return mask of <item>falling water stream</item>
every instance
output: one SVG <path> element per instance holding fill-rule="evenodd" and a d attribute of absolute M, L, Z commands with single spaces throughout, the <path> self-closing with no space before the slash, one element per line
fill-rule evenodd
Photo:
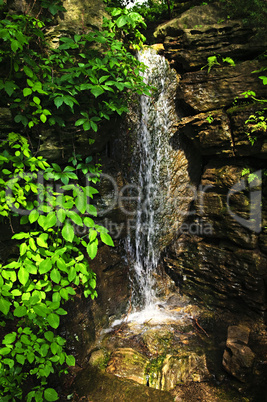
<path fill-rule="evenodd" d="M 146 49 L 138 54 L 138 59 L 148 67 L 144 74 L 144 81 L 155 88 L 153 96 L 141 96 L 140 103 L 141 114 L 134 157 L 139 161 L 139 168 L 137 182 L 139 193 L 135 222 L 135 231 L 128 239 L 127 248 L 130 256 L 132 268 L 132 298 L 131 303 L 132 307 L 131 314 L 127 317 L 127 321 L 143 322 L 149 320 L 161 321 L 170 316 L 163 307 L 164 300 L 159 300 L 156 294 L 157 285 L 155 280 L 160 254 L 160 240 L 162 230 L 169 230 L 163 224 L 166 202 L 163 196 L 168 193 L 169 181 L 169 166 L 170 159 L 169 130 L 172 123 L 171 103 L 173 100 L 170 96 L 168 86 L 170 79 L 170 67 L 165 58 L 159 55 L 152 49 Z"/>

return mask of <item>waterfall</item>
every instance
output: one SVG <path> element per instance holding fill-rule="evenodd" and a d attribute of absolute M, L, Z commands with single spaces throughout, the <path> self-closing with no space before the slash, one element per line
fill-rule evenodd
<path fill-rule="evenodd" d="M 172 105 L 168 90 L 170 67 L 165 58 L 159 55 L 152 49 L 146 49 L 138 54 L 138 59 L 148 67 L 144 74 L 144 81 L 155 88 L 152 97 L 142 95 L 140 101 L 140 122 L 137 134 L 137 141 L 133 156 L 139 160 L 139 168 L 137 180 L 139 195 L 135 220 L 135 231 L 128 240 L 128 249 L 132 261 L 133 281 L 133 289 L 132 304 L 135 309 L 139 307 L 146 311 L 155 310 L 157 304 L 155 276 L 160 255 L 159 241 L 162 230 L 168 230 L 162 224 L 165 212 L 165 205 L 164 194 L 168 193 L 169 179 L 169 171 L 168 166 L 170 151 L 169 140 L 170 136 L 169 131 L 172 123 L 171 116 Z"/>

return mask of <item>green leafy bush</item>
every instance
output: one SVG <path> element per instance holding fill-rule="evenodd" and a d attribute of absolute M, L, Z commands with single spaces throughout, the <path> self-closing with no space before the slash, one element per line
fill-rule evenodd
<path fill-rule="evenodd" d="M 89 201 L 97 191 L 90 183 L 97 181 L 100 173 L 93 165 L 80 163 L 68 166 L 61 170 L 60 166 L 54 163 L 50 166 L 44 158 L 33 156 L 25 138 L 13 132 L 1 145 L 0 216 L 7 218 L 12 222 L 11 217 L 21 215 L 20 222 L 26 228 L 22 231 L 14 234 L 12 238 L 19 242 L 19 256 L 0 267 L 0 310 L 3 320 L 17 322 L 17 329 L 6 335 L 3 341 L 3 346 L 0 350 L 0 381 L 3 390 L 1 396 L 6 400 L 23 397 L 21 385 L 29 376 L 35 376 L 39 383 L 36 389 L 28 394 L 26 400 L 39 400 L 43 397 L 50 401 L 55 392 L 47 387 L 47 377 L 63 364 L 74 365 L 76 360 L 64 352 L 65 341 L 62 337 L 54 335 L 53 329 L 57 329 L 60 323 L 60 316 L 68 313 L 61 306 L 76 293 L 75 288 L 81 284 L 84 289 L 84 296 L 96 297 L 96 278 L 89 266 L 87 254 L 91 260 L 96 257 L 99 240 L 112 246 L 113 242 L 106 229 L 96 224 L 90 216 L 96 216 L 96 209 Z M 74 226 L 88 227 L 88 235 L 79 238 L 75 233 Z M 86 185 L 79 184 L 78 171 L 82 169 L 86 174 Z M 52 179 L 54 186 L 50 187 Z"/>
<path fill-rule="evenodd" d="M 243 19 L 244 22 L 249 25 L 258 27 L 261 26 L 264 28 L 266 27 L 267 5 L 265 0 L 220 0 L 222 7 L 226 9 L 230 16 L 233 18 Z"/>
<path fill-rule="evenodd" d="M 62 167 L 55 163 L 49 164 L 46 159 L 33 152 L 26 137 L 34 138 L 40 127 L 71 127 L 73 132 L 82 130 L 97 133 L 100 124 L 115 113 L 120 115 L 127 110 L 127 103 L 133 94 L 150 93 L 149 87 L 143 83 L 140 73 L 145 68 L 128 49 L 141 45 L 142 37 L 135 34 L 143 20 L 137 13 L 114 12 L 110 19 L 105 21 L 103 31 L 85 31 L 78 35 L 60 37 L 58 47 L 51 48 L 45 38 L 44 31 L 59 11 L 65 11 L 60 0 L 29 3 L 28 11 L 32 14 L 8 14 L 5 3 L 1 2 L 3 18 L 0 22 L 0 65 L 2 74 L 0 78 L 0 106 L 9 107 L 20 134 L 12 132 L 0 146 L 0 221 L 10 225 L 13 232 L 13 240 L 18 244 L 18 255 L 0 265 L 0 324 L 7 327 L 0 351 L 0 401 L 56 401 L 59 395 L 49 384 L 49 374 L 64 372 L 67 366 L 75 365 L 74 357 L 67 354 L 64 348 L 66 341 L 56 333 L 60 323 L 60 317 L 68 312 L 63 308 L 64 303 L 76 294 L 77 287 L 82 287 L 85 297 L 96 298 L 96 277 L 88 262 L 96 257 L 99 241 L 113 247 L 113 242 L 106 228 L 95 224 L 96 209 L 90 201 L 97 192 L 93 185 L 99 180 L 100 170 L 98 165 L 93 165 L 91 155 L 84 162 L 77 154 L 70 158 L 68 166 Z M 87 228 L 87 235 L 77 236 L 75 226 Z M 13 226 L 14 221 L 20 221 L 21 229 L 15 233 Z M 135 36 L 131 40 L 132 29 Z"/>

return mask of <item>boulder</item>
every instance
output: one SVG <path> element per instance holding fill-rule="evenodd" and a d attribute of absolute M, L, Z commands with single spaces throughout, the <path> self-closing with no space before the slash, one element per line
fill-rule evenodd
<path fill-rule="evenodd" d="M 172 246 L 165 260 L 165 266 L 170 275 L 185 293 L 200 300 L 206 305 L 213 307 L 219 307 L 238 312 L 244 311 L 254 317 L 256 313 L 259 315 L 263 315 L 266 308 L 265 283 L 267 278 L 266 271 L 267 259 L 259 251 L 245 250 L 240 247 L 235 246 L 233 242 L 229 242 L 216 240 L 217 233 L 214 233 L 211 244 L 199 237 L 190 235 L 182 235 Z"/>
<path fill-rule="evenodd" d="M 209 25 L 216 24 L 218 20 L 222 18 L 226 18 L 227 16 L 216 3 L 210 5 L 200 6 L 196 6 L 186 11 L 180 16 L 171 20 L 166 23 L 159 25 L 155 31 L 154 36 L 158 39 L 163 39 L 167 36 L 173 36 L 179 33 L 184 29 L 192 29 L 200 25 Z"/>
<path fill-rule="evenodd" d="M 127 311 L 127 307 L 130 297 L 128 267 L 124 260 L 123 261 L 121 250 L 117 247 L 113 249 L 105 245 L 99 247 L 97 255 L 94 260 L 90 262 L 91 269 L 96 273 L 97 279 L 97 289 L 98 297 L 92 301 L 92 305 L 91 305 L 96 331 L 100 330 L 104 327 L 108 327 L 111 319 L 118 318 Z"/>
<path fill-rule="evenodd" d="M 180 16 L 158 27 L 154 34 L 157 40 L 163 42 L 165 50 L 164 54 L 173 64 L 178 71 L 182 69 L 189 71 L 199 69 L 207 64 L 207 58 L 213 55 L 219 55 L 223 58 L 230 57 L 236 60 L 244 60 L 254 58 L 265 51 L 267 42 L 267 36 L 261 35 L 261 41 L 258 40 L 257 30 L 243 26 L 242 21 L 237 21 L 229 20 L 225 12 L 218 3 L 208 5 L 204 5 L 193 7 L 185 12 Z"/>
<path fill-rule="evenodd" d="M 253 71 L 258 70 L 266 65 L 266 63 L 255 61 L 246 61 L 233 66 L 214 68 L 209 72 L 205 70 L 185 73 L 180 81 L 177 96 L 177 100 L 181 107 L 190 107 L 194 114 L 231 106 L 237 96 L 243 100 L 245 95 L 241 95 L 246 91 L 254 91 L 258 98 L 266 96 L 266 89 L 261 80 L 258 79 L 258 74 L 252 74 Z"/>
<path fill-rule="evenodd" d="M 105 372 L 121 377 L 130 379 L 140 384 L 146 385 L 147 381 L 146 376 L 146 367 L 149 361 L 145 356 L 134 350 L 130 348 L 121 348 L 116 350 L 112 353 Z"/>
<path fill-rule="evenodd" d="M 226 371 L 244 383 L 246 381 L 249 374 L 251 374 L 255 357 L 255 355 L 252 351 L 247 345 L 248 345 L 250 329 L 246 327 L 242 326 L 231 326 L 228 328 L 228 332 L 226 344 L 226 348 L 223 355 L 223 366 Z"/>
<path fill-rule="evenodd" d="M 248 156 L 255 156 L 262 159 L 266 159 L 267 155 L 267 132 L 264 125 L 256 124 L 260 122 L 259 117 L 266 116 L 266 110 L 264 113 L 264 103 L 260 103 L 235 106 L 226 110 L 216 110 L 182 118 L 177 125 L 177 131 L 172 139 L 180 138 L 185 136 L 192 141 L 194 146 L 201 152 L 201 155 L 218 155 L 219 157 Z M 250 118 L 251 122 L 248 121 L 251 115 L 255 117 Z"/>
<path fill-rule="evenodd" d="M 201 153 L 203 155 L 207 155 L 234 156 L 234 146 L 231 132 L 230 121 L 226 113 L 220 110 L 209 112 L 201 113 L 194 116 L 182 118 L 177 125 L 177 133 L 174 135 L 178 137 L 185 136 L 190 139 Z"/>
<path fill-rule="evenodd" d="M 167 355 L 163 363 L 162 369 L 161 388 L 163 390 L 170 390 L 174 388 L 178 385 L 190 382 L 200 382 L 209 380 L 211 376 L 208 370 L 205 355 L 198 355 L 195 353 L 189 352 L 187 353 L 181 353 L 177 355 Z"/>
<path fill-rule="evenodd" d="M 169 329 L 170 328 L 151 328 L 146 331 L 142 334 L 142 338 L 146 346 L 150 353 L 155 354 L 166 354 L 166 351 L 169 350 L 172 345 L 173 335 L 172 331 L 171 333 Z"/>
<path fill-rule="evenodd" d="M 258 102 L 245 105 L 237 105 L 225 110 L 229 118 L 231 129 L 235 155 L 240 157 L 249 156 L 253 156 L 262 159 L 267 159 L 267 132 L 265 124 L 259 119 L 266 118 L 267 115 L 265 103 Z"/>
<path fill-rule="evenodd" d="M 75 390 L 77 394 L 74 398 L 75 402 L 81 401 L 82 399 L 86 398 L 90 401 L 95 402 L 131 402 L 135 401 L 142 402 L 173 402 L 174 398 L 167 392 L 157 390 L 137 383 L 137 382 L 102 372 L 89 366 L 88 368 L 80 372 L 75 379 Z"/>

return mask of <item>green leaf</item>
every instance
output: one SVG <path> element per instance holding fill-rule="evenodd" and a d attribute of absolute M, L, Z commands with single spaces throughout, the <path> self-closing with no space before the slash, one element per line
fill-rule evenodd
<path fill-rule="evenodd" d="M 30 237 L 30 234 L 29 233 L 21 232 L 19 233 L 18 233 L 12 236 L 12 239 L 15 239 L 20 240 L 26 238 L 26 239 Z"/>
<path fill-rule="evenodd" d="M 29 274 L 27 270 L 23 267 L 21 267 L 18 272 L 18 278 L 20 282 L 23 286 L 25 286 L 29 278 Z"/>
<path fill-rule="evenodd" d="M 119 28 L 120 28 L 125 25 L 126 25 L 128 21 L 127 17 L 122 15 L 122 16 L 117 19 L 116 24 L 118 27 Z"/>
<path fill-rule="evenodd" d="M 79 193 L 75 201 L 75 205 L 78 210 L 83 214 L 84 214 L 86 210 L 86 206 L 87 202 L 86 197 L 84 194 L 85 193 Z"/>
<path fill-rule="evenodd" d="M 47 119 L 46 115 L 42 113 L 40 116 L 40 121 L 41 119 L 42 123 L 44 123 L 48 120 Z"/>
<path fill-rule="evenodd" d="M 45 357 L 47 354 L 49 349 L 49 345 L 46 343 L 42 345 L 40 349 L 40 353 L 42 357 Z"/>
<path fill-rule="evenodd" d="M 52 328 L 57 329 L 60 323 L 60 319 L 58 315 L 53 313 L 52 313 L 48 315 L 47 318 L 49 324 Z"/>
<path fill-rule="evenodd" d="M 32 89 L 30 88 L 25 88 L 24 87 L 23 92 L 24 97 L 26 97 L 32 94 Z"/>
<path fill-rule="evenodd" d="M 104 93 L 104 91 L 102 87 L 98 86 L 94 86 L 91 90 L 92 94 L 96 97 L 97 97 Z"/>
<path fill-rule="evenodd" d="M 59 209 L 57 212 L 57 217 L 60 222 L 63 223 L 66 217 L 66 211 L 63 209 Z"/>
<path fill-rule="evenodd" d="M 41 247 L 48 248 L 47 241 L 46 243 L 48 236 L 48 235 L 49 234 L 43 233 L 38 237 L 36 238 L 37 244 Z"/>
<path fill-rule="evenodd" d="M 38 221 L 39 215 L 39 214 L 37 210 L 32 210 L 30 214 L 29 215 L 29 219 L 30 223 L 32 223 L 36 221 L 37 219 Z"/>
<path fill-rule="evenodd" d="M 267 85 L 267 76 L 259 76 L 260 79 L 263 80 L 263 84 L 266 85 Z"/>
<path fill-rule="evenodd" d="M 13 315 L 14 313 L 14 316 L 18 317 L 22 317 L 26 315 L 27 314 L 27 310 L 25 306 L 20 306 L 15 309 Z"/>
<path fill-rule="evenodd" d="M 68 279 L 71 283 L 73 281 L 77 274 L 76 269 L 72 266 L 69 271 L 68 275 Z"/>
<path fill-rule="evenodd" d="M 40 104 L 41 101 L 39 100 L 41 99 L 35 96 L 33 98 L 33 102 L 37 104 L 37 105 L 41 105 Z"/>
<path fill-rule="evenodd" d="M 84 132 L 85 131 L 86 131 L 90 130 L 91 126 L 90 121 L 86 121 L 83 125 Z"/>
<path fill-rule="evenodd" d="M 72 226 L 69 222 L 66 222 L 62 230 L 62 235 L 66 241 L 72 242 L 74 237 L 74 230 Z"/>
<path fill-rule="evenodd" d="M 30 248 L 34 251 L 36 251 L 37 248 L 35 242 L 33 238 L 30 238 L 29 240 L 29 244 Z"/>
<path fill-rule="evenodd" d="M 47 388 L 44 392 L 44 398 L 49 402 L 57 401 L 59 398 L 57 393 L 54 389 L 50 388 Z"/>
<path fill-rule="evenodd" d="M 24 365 L 26 358 L 25 356 L 20 354 L 16 354 L 16 359 L 19 364 Z"/>
<path fill-rule="evenodd" d="M 16 53 L 16 52 L 18 48 L 22 48 L 21 44 L 16 40 L 11 40 L 11 48 L 14 53 Z"/>
<path fill-rule="evenodd" d="M 15 85 L 14 81 L 6 81 L 4 85 L 4 88 L 6 92 L 9 96 L 11 96 L 16 88 L 18 88 L 16 84 Z"/>
<path fill-rule="evenodd" d="M 11 303 L 2 297 L 0 299 L 0 311 L 5 315 L 7 315 L 10 309 Z"/>
<path fill-rule="evenodd" d="M 51 345 L 51 350 L 54 355 L 58 353 L 59 350 L 59 353 L 62 349 L 57 343 L 53 342 Z"/>
<path fill-rule="evenodd" d="M 93 229 L 90 229 L 89 234 L 89 241 L 91 242 L 95 240 L 97 236 L 97 231 Z"/>
<path fill-rule="evenodd" d="M 57 97 L 54 99 L 54 103 L 58 109 L 63 103 L 63 96 L 58 97 L 60 96 Z"/>
<path fill-rule="evenodd" d="M 16 340 L 17 334 L 16 332 L 11 332 L 13 333 L 10 333 L 5 336 L 3 341 L 1 342 L 5 345 L 11 344 Z"/>
<path fill-rule="evenodd" d="M 95 225 L 94 221 L 90 218 L 89 217 L 85 217 L 84 220 L 84 224 L 88 227 L 94 227 Z"/>
<path fill-rule="evenodd" d="M 72 212 L 68 214 L 69 218 L 76 224 L 80 226 L 83 226 L 83 222 L 81 217 L 76 213 L 72 211 L 70 211 Z"/>
<path fill-rule="evenodd" d="M 49 312 L 49 309 L 43 304 L 38 304 L 34 306 L 33 305 L 33 309 L 35 313 L 39 316 L 44 317 L 46 317 L 48 312 Z"/>
<path fill-rule="evenodd" d="M 90 258 L 93 259 L 94 259 L 97 253 L 98 243 L 98 239 L 93 240 L 95 241 L 90 242 L 90 243 L 87 247 L 87 252 Z"/>
<path fill-rule="evenodd" d="M 0 349 L 0 354 L 1 356 L 5 356 L 9 354 L 11 350 L 11 348 L 9 347 L 5 347 Z"/>
<path fill-rule="evenodd" d="M 20 255 L 22 256 L 26 253 L 27 249 L 28 248 L 26 243 L 22 243 L 20 246 Z"/>
<path fill-rule="evenodd" d="M 56 15 L 59 10 L 59 8 L 57 4 L 50 4 L 48 8 L 49 12 L 54 16 Z"/>
<path fill-rule="evenodd" d="M 75 360 L 74 356 L 70 355 L 67 355 L 66 358 L 66 364 L 69 366 L 75 366 Z"/>
<path fill-rule="evenodd" d="M 58 284 L 59 283 L 61 279 L 61 275 L 59 271 L 58 270 L 54 268 L 51 272 L 50 275 L 51 280 L 56 283 Z"/>
<path fill-rule="evenodd" d="M 93 130 L 93 131 L 97 132 L 98 128 L 97 124 L 91 120 L 90 123 Z"/>
<path fill-rule="evenodd" d="M 39 266 L 39 272 L 40 274 L 44 274 L 48 272 L 52 267 L 52 263 L 50 259 L 46 259 L 42 261 L 41 262 Z"/>
<path fill-rule="evenodd" d="M 51 331 L 46 331 L 44 334 L 45 337 L 48 341 L 52 342 L 54 338 L 54 333 Z"/>
<path fill-rule="evenodd" d="M 56 215 L 54 211 L 51 212 L 45 217 L 44 230 L 48 230 L 47 229 L 52 227 L 56 225 L 57 221 L 57 219 Z"/>
<path fill-rule="evenodd" d="M 33 73 L 33 72 L 29 67 L 25 65 L 23 68 L 23 69 L 25 73 L 28 77 L 32 78 L 34 74 Z"/>
<path fill-rule="evenodd" d="M 79 119 L 75 122 L 75 126 L 79 126 L 85 123 L 87 120 L 86 118 L 81 118 L 83 119 Z"/>
<path fill-rule="evenodd" d="M 114 244 L 112 239 L 110 235 L 106 233 L 100 233 L 100 237 L 103 243 L 105 243 L 106 245 L 113 246 L 114 248 Z"/>
<path fill-rule="evenodd" d="M 13 367 L 14 367 L 14 361 L 15 360 L 6 358 L 2 360 L 3 363 L 8 365 L 10 369 Z"/>
<path fill-rule="evenodd" d="M 94 290 L 96 287 L 96 280 L 93 278 L 91 278 L 89 282 L 89 284 Z"/>

